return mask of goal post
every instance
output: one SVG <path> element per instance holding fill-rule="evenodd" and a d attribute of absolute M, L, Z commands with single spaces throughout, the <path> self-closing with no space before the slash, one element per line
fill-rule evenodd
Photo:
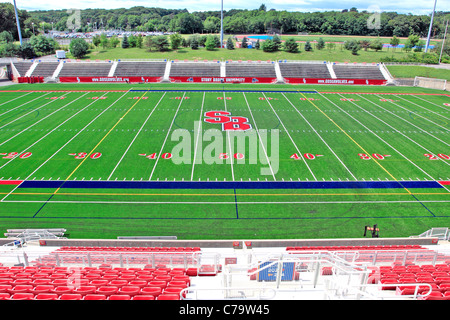
<path fill-rule="evenodd" d="M 422 77 L 416 76 L 414 79 L 414 86 L 420 87 L 427 88 L 442 90 L 446 90 L 447 84 L 447 80 L 443 79 L 439 79 Z"/>

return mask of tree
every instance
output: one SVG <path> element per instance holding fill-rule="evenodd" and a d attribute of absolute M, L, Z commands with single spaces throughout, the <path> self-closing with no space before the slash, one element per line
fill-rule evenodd
<path fill-rule="evenodd" d="M 309 41 L 306 41 L 305 46 L 305 51 L 312 51 L 312 47 Z"/>
<path fill-rule="evenodd" d="M 297 53 L 299 51 L 298 46 L 294 38 L 290 38 L 286 40 L 284 44 L 284 50 L 287 52 L 293 53 Z"/>
<path fill-rule="evenodd" d="M 81 58 L 85 56 L 88 52 L 89 46 L 85 40 L 80 38 L 76 38 L 71 41 L 69 47 L 70 53 L 76 58 Z"/>
<path fill-rule="evenodd" d="M 258 38 L 257 41 L 255 45 L 255 49 L 259 50 L 260 48 L 260 41 Z"/>
<path fill-rule="evenodd" d="M 197 50 L 199 46 L 199 43 L 197 37 L 195 37 L 191 40 L 191 44 L 190 46 L 192 50 Z"/>
<path fill-rule="evenodd" d="M 208 36 L 205 45 L 206 50 L 211 51 L 215 49 L 216 47 L 216 43 L 213 36 Z"/>
<path fill-rule="evenodd" d="M 226 46 L 228 50 L 234 50 L 234 43 L 232 37 L 230 37 L 227 39 Z"/>
<path fill-rule="evenodd" d="M 123 37 L 122 44 L 122 48 L 124 48 L 124 49 L 129 47 L 130 46 L 129 44 L 127 35 L 124 35 Z"/>
<path fill-rule="evenodd" d="M 241 47 L 244 48 L 248 48 L 248 41 L 246 37 L 245 36 L 242 40 L 242 42 Z"/>
<path fill-rule="evenodd" d="M 264 41 L 262 45 L 262 48 L 264 52 L 273 52 L 277 51 L 277 48 L 273 40 L 269 39 L 268 39 Z"/>
<path fill-rule="evenodd" d="M 171 49 L 176 50 L 181 46 L 183 38 L 180 34 L 176 33 L 170 35 L 170 41 Z"/>
<path fill-rule="evenodd" d="M 273 40 L 274 45 L 275 47 L 275 51 L 278 51 L 281 47 L 281 39 L 278 35 L 274 35 L 272 40 Z"/>
<path fill-rule="evenodd" d="M 317 49 L 320 50 L 321 50 L 325 47 L 325 43 L 323 39 L 321 38 L 319 38 L 317 45 Z"/>
<path fill-rule="evenodd" d="M 11 33 L 7 31 L 4 31 L 0 33 L 0 43 L 10 43 L 14 41 L 14 39 Z"/>
<path fill-rule="evenodd" d="M 352 51 L 350 52 L 354 55 L 357 55 L 359 50 L 361 49 L 361 47 L 358 41 L 352 40 L 350 41 L 346 41 L 344 44 L 344 48 L 347 50 Z"/>
<path fill-rule="evenodd" d="M 92 39 L 92 42 L 96 48 L 97 47 L 101 44 L 101 39 L 99 35 L 95 35 Z"/>
<path fill-rule="evenodd" d="M 103 48 L 104 49 L 108 48 L 109 45 L 109 41 L 105 33 L 102 33 L 100 37 L 101 44 Z"/>
<path fill-rule="evenodd" d="M 120 41 L 117 37 L 116 35 L 115 35 L 111 37 L 109 41 L 109 43 L 111 47 L 112 48 L 116 48 L 117 46 L 120 42 Z"/>
<path fill-rule="evenodd" d="M 376 52 L 382 50 L 383 46 L 383 45 L 382 41 L 378 38 L 379 39 L 376 39 L 370 42 L 370 49 L 372 49 L 376 51 Z"/>
<path fill-rule="evenodd" d="M 33 47 L 35 51 L 38 55 L 44 55 L 52 53 L 54 53 L 55 49 L 55 41 L 46 37 L 42 35 L 38 35 L 40 36 L 33 36 L 31 37 L 29 42 Z"/>
<path fill-rule="evenodd" d="M 399 45 L 400 41 L 400 39 L 399 39 L 394 35 L 392 39 L 391 37 L 390 44 L 394 49 L 395 51 L 395 48 Z"/>
<path fill-rule="evenodd" d="M 370 48 L 371 44 L 372 43 L 368 40 L 360 40 L 359 45 L 360 43 L 360 45 L 364 50 L 365 51 L 369 50 L 367 49 Z"/>
<path fill-rule="evenodd" d="M 169 49 L 169 41 L 167 37 L 168 36 L 160 35 L 159 36 L 155 36 L 153 40 L 154 46 L 156 49 L 156 50 L 161 52 L 170 50 Z"/>
<path fill-rule="evenodd" d="M 17 54 L 20 58 L 25 59 L 30 59 L 36 57 L 36 55 L 33 47 L 28 43 L 26 43 L 18 47 Z"/>

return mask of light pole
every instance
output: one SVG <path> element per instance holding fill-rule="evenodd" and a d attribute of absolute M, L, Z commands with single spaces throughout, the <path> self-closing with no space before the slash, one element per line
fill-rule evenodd
<path fill-rule="evenodd" d="M 444 36 L 441 47 L 441 50 L 439 60 L 439 64 L 441 63 L 441 59 L 442 57 L 443 51 L 445 44 L 446 36 L 447 32 L 448 24 L 449 21 L 447 20 Z"/>
<path fill-rule="evenodd" d="M 223 0 L 221 0 L 221 32 L 220 37 L 221 49 L 223 46 L 223 39 L 224 41 L 223 36 L 224 38 L 223 33 Z"/>
<path fill-rule="evenodd" d="M 434 16 L 437 0 L 435 0 L 433 11 L 431 17 L 431 19 L 428 34 L 425 48 L 425 52 L 427 52 L 429 47 L 430 40 L 432 28 Z"/>
<path fill-rule="evenodd" d="M 14 0 L 14 4 L 15 16 L 17 25 L 18 33 L 20 44 L 21 46 L 22 44 L 22 37 L 20 28 L 20 24 L 17 10 L 16 1 Z"/>

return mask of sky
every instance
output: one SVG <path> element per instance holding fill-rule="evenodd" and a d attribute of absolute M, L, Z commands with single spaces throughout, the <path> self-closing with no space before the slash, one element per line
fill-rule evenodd
<path fill-rule="evenodd" d="M 263 2 L 268 9 L 305 12 L 328 11 L 338 11 L 355 7 L 360 11 L 366 10 L 371 12 L 394 11 L 400 13 L 423 14 L 431 14 L 435 0 L 399 0 L 395 1 L 389 0 L 343 0 L 339 1 L 331 0 L 248 0 L 244 1 L 240 0 L 223 0 L 224 10 L 237 9 L 258 9 Z M 203 1 L 205 0 L 110 0 L 106 1 L 102 0 L 70 0 L 66 2 L 58 0 L 46 0 L 42 1 L 30 0 L 16 0 L 16 4 L 19 9 L 30 11 L 35 10 L 66 9 L 72 8 L 76 9 L 99 8 L 109 9 L 122 8 L 129 8 L 134 6 L 155 7 L 170 9 L 186 9 L 190 12 L 199 11 L 213 11 L 220 10 L 221 6 L 221 0 Z M 450 11 L 450 0 L 437 0 L 436 11 Z M 7 1 L 13 4 L 13 0 Z"/>

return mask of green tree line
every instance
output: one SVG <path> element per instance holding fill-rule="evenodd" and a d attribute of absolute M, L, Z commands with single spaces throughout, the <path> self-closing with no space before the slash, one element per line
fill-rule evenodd
<path fill-rule="evenodd" d="M 408 37 L 411 33 L 423 37 L 427 35 L 430 22 L 430 15 L 400 14 L 396 12 L 382 12 L 379 17 L 379 28 L 369 28 L 367 22 L 373 13 L 353 8 L 340 11 L 312 12 L 298 12 L 278 11 L 273 9 L 267 10 L 263 3 L 258 9 L 250 10 L 231 9 L 224 12 L 224 32 L 228 34 L 240 34 L 251 33 L 255 34 L 276 33 L 316 33 L 332 35 L 350 35 L 400 37 Z M 209 33 L 218 33 L 220 29 L 220 11 L 189 12 L 185 9 L 174 9 L 152 8 L 139 6 L 126 9 L 89 9 L 81 10 L 81 26 L 76 32 L 90 32 L 96 28 L 129 30 L 130 31 L 163 31 L 178 32 L 182 34 Z M 20 10 L 23 31 L 27 33 L 32 32 L 32 25 L 36 28 L 53 28 L 60 31 L 67 31 L 67 20 L 71 13 L 65 10 L 25 11 Z M 14 32 L 15 24 L 12 4 L 8 3 L 0 3 L 0 15 L 5 18 L 0 22 L 0 32 L 5 30 L 12 32 L 17 36 L 17 31 Z M 432 32 L 433 36 L 442 38 L 445 28 L 445 21 L 450 18 L 450 12 L 436 12 Z"/>

